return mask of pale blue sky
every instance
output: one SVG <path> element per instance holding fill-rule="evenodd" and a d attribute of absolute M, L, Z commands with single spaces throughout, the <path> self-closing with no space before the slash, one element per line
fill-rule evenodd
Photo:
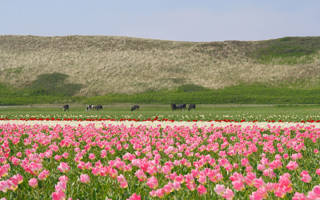
<path fill-rule="evenodd" d="M 106 0 L 0 0 L 0 36 L 9 34 L 50 36 L 61 35 L 110 35 L 149 38 L 168 40 L 201 41 L 244 40 L 259 40 L 290 36 L 320 36 L 320 0 L 116 0 L 112 1 Z"/>

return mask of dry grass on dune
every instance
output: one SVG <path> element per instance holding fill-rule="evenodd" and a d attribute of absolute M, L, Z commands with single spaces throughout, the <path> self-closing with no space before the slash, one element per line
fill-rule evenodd
<path fill-rule="evenodd" d="M 122 37 L 88 36 L 46 37 L 24 36 L 0 36 L 0 82 L 5 82 L 20 87 L 30 84 L 39 74 L 58 72 L 69 75 L 68 82 L 81 84 L 85 86 L 79 93 L 83 95 L 93 95 L 111 93 L 131 93 L 177 87 L 186 84 L 194 84 L 209 88 L 220 88 L 244 82 L 261 82 L 265 83 L 289 80 L 308 79 L 317 80 L 320 74 L 319 53 L 311 63 L 291 65 L 281 64 L 261 64 L 247 54 L 254 51 L 258 42 L 242 42 L 234 41 L 203 43 L 189 42 L 181 42 L 141 39 Z"/>

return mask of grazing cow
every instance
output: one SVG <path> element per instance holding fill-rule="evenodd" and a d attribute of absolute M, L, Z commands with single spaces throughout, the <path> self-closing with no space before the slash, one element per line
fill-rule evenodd
<path fill-rule="evenodd" d="M 98 110 L 102 110 L 103 108 L 103 106 L 101 105 L 96 105 L 95 104 L 94 109 Z"/>
<path fill-rule="evenodd" d="M 186 104 L 181 104 L 177 105 L 175 104 L 171 104 L 171 108 L 174 112 L 174 110 L 179 110 L 177 109 L 181 110 L 186 109 Z"/>
<path fill-rule="evenodd" d="M 188 109 L 189 112 L 191 109 L 195 109 L 196 107 L 196 105 L 194 104 L 189 104 Z"/>
<path fill-rule="evenodd" d="M 178 109 L 182 109 L 180 110 L 185 109 L 186 109 L 186 104 L 180 104 L 176 106 L 177 108 Z"/>
<path fill-rule="evenodd" d="M 101 105 L 93 105 L 91 104 L 87 106 L 86 108 L 87 112 L 89 110 L 102 110 L 103 108 L 103 106 Z"/>
<path fill-rule="evenodd" d="M 92 110 L 93 109 L 93 105 L 91 104 L 89 106 L 88 104 L 86 108 L 87 112 L 88 110 Z"/>
<path fill-rule="evenodd" d="M 171 104 L 171 109 L 172 111 L 177 110 L 177 105 L 175 104 Z"/>
<path fill-rule="evenodd" d="M 65 105 L 63 105 L 63 109 L 64 111 L 68 111 L 69 109 L 69 105 L 67 104 Z"/>
<path fill-rule="evenodd" d="M 134 105 L 131 107 L 131 111 L 137 110 L 138 109 L 139 111 L 140 106 L 138 105 Z"/>

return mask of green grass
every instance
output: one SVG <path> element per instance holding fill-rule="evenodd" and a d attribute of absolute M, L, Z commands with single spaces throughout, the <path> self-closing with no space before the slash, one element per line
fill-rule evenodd
<path fill-rule="evenodd" d="M 18 89 L 3 85 L 0 85 L 1 90 L 0 95 L 0 105 L 15 105 L 38 104 L 71 103 L 94 104 L 130 103 L 159 104 L 184 103 L 209 104 L 319 104 L 320 100 L 320 87 L 315 87 L 310 89 L 300 88 L 291 88 L 287 86 L 278 87 L 259 84 L 241 84 L 239 85 L 215 90 L 211 90 L 195 85 L 185 85 L 173 90 L 148 91 L 143 93 L 133 94 L 110 94 L 103 96 L 94 96 L 90 97 L 78 96 L 49 95 L 45 95 L 41 93 L 36 93 L 31 89 Z"/>
<path fill-rule="evenodd" d="M 195 91 L 184 91 L 180 88 L 176 90 L 168 90 L 154 91 L 137 94 L 128 95 L 124 94 L 112 94 L 104 96 L 89 97 L 83 100 L 86 104 L 91 102 L 97 104 L 122 102 L 120 103 L 163 103 L 161 104 L 179 103 L 214 104 L 236 103 L 241 104 L 316 104 L 320 102 L 320 88 L 307 89 L 301 88 L 277 87 L 258 84 L 247 85 L 244 84 L 216 90 L 210 90 L 206 89 Z"/>
<path fill-rule="evenodd" d="M 272 40 L 263 41 L 259 43 L 257 48 L 252 55 L 260 62 L 266 64 L 271 64 L 269 63 L 278 64 L 288 64 L 292 65 L 299 64 L 304 64 L 313 62 L 313 54 L 317 53 L 320 49 L 320 37 L 286 37 L 283 38 Z"/>
<path fill-rule="evenodd" d="M 51 86 L 52 80 L 48 79 L 48 81 L 37 81 L 43 78 L 39 78 L 30 86 L 23 88 L 16 88 L 11 86 L 7 84 L 0 84 L 0 105 L 17 105 L 40 104 L 52 104 L 69 102 L 70 103 L 78 101 L 84 97 L 80 97 L 70 96 L 77 90 L 82 86 L 75 84 L 65 84 L 63 83 L 59 85 Z"/>
<path fill-rule="evenodd" d="M 93 119 L 101 118 L 108 119 L 138 119 L 142 120 L 153 119 L 157 117 L 161 119 L 181 120 L 185 121 L 192 120 L 205 120 L 203 121 L 230 119 L 238 121 L 244 120 L 249 121 L 257 120 L 260 121 L 275 120 L 290 121 L 297 122 L 295 121 L 320 120 L 320 105 L 238 105 L 197 105 L 196 110 L 188 111 L 171 111 L 170 106 L 168 105 L 158 105 L 142 104 L 140 110 L 132 112 L 130 110 L 130 104 L 114 104 L 112 105 L 105 105 L 103 110 L 99 111 L 85 111 L 85 106 L 77 105 L 71 105 L 70 111 L 66 112 L 62 112 L 62 107 L 58 106 L 51 106 L 16 107 L 10 107 L 0 108 L 0 118 L 9 118 L 13 119 L 26 118 L 54 118 Z"/>
<path fill-rule="evenodd" d="M 82 85 L 80 84 L 72 84 L 65 82 L 68 77 L 68 75 L 60 73 L 51 73 L 49 74 L 42 74 L 38 76 L 36 80 L 33 81 L 29 87 L 32 92 L 33 95 L 42 95 L 63 96 L 71 96 L 78 92 L 81 89 Z"/>

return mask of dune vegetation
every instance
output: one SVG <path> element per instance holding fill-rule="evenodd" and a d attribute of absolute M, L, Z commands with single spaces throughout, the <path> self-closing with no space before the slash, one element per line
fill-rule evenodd
<path fill-rule="evenodd" d="M 166 103 L 174 102 L 217 103 L 318 103 L 320 99 L 320 37 L 290 37 L 261 41 L 190 42 L 184 42 L 105 36 L 73 36 L 57 37 L 15 36 L 0 36 L 0 104 L 60 103 L 65 102 L 85 102 L 92 101 L 101 103 L 120 102 Z"/>

